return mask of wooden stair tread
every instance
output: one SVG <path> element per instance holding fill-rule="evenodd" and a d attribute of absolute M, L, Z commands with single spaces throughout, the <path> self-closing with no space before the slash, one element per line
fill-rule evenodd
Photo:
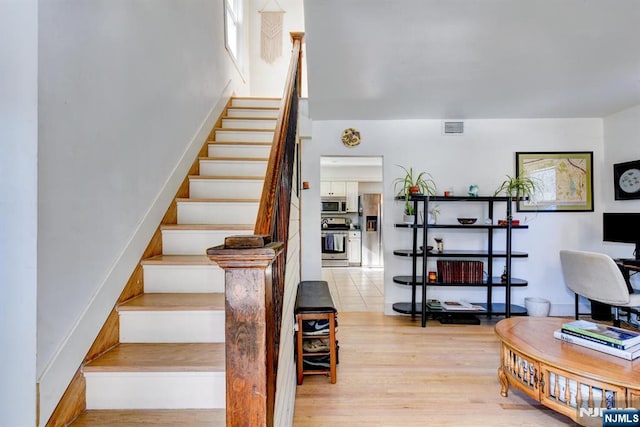
<path fill-rule="evenodd" d="M 269 158 L 259 158 L 239 157 L 200 157 L 199 160 L 204 161 L 221 161 L 242 162 L 268 162 Z"/>
<path fill-rule="evenodd" d="M 215 198 L 176 198 L 176 203 L 200 203 L 207 202 L 228 203 L 259 203 L 260 199 L 245 199 Z"/>
<path fill-rule="evenodd" d="M 272 146 L 272 142 L 247 141 L 224 141 L 208 140 L 208 144 L 223 145 L 230 145 L 251 146 Z"/>
<path fill-rule="evenodd" d="M 118 306 L 118 312 L 129 311 L 191 311 L 214 310 L 225 310 L 225 301 L 224 294 L 220 293 L 145 293 L 123 303 Z"/>
<path fill-rule="evenodd" d="M 93 372 L 222 372 L 225 368 L 225 343 L 121 343 L 83 367 L 84 373 Z"/>
<path fill-rule="evenodd" d="M 229 106 L 227 110 L 266 110 L 275 111 L 279 110 L 279 107 L 256 106 L 255 106 Z"/>
<path fill-rule="evenodd" d="M 240 117 L 224 115 L 222 118 L 224 120 L 228 120 L 249 121 L 253 120 L 257 121 L 274 121 L 278 119 L 274 117 Z M 254 109 L 252 108 L 243 108 L 249 110 Z M 275 107 L 273 110 L 277 110 Z M 220 128 L 215 128 L 218 129 L 222 129 Z"/>
<path fill-rule="evenodd" d="M 234 100 L 280 100 L 283 98 L 279 97 L 259 96 L 232 96 L 231 99 Z"/>
<path fill-rule="evenodd" d="M 250 224 L 165 224 L 160 226 L 161 230 L 169 230 L 200 231 L 226 231 L 253 230 L 256 225 Z"/>
<path fill-rule="evenodd" d="M 242 180 L 247 181 L 249 180 L 264 181 L 265 177 L 263 176 L 226 176 L 204 175 L 189 175 L 188 179 L 193 180 L 201 179 L 204 180 Z"/>
<path fill-rule="evenodd" d="M 210 266 L 216 265 L 206 256 L 208 255 L 160 255 L 148 258 L 141 261 L 142 265 L 212 265 Z"/>
<path fill-rule="evenodd" d="M 148 409 L 144 410 L 88 410 L 79 415 L 74 422 L 70 424 L 70 427 L 139 427 L 143 426 L 154 427 L 175 427 L 177 426 L 186 427 L 221 426 L 225 425 L 226 415 L 225 409 Z"/>
<path fill-rule="evenodd" d="M 213 128 L 214 132 L 263 132 L 261 133 L 270 132 L 272 133 L 276 131 L 274 129 L 264 128 L 229 128 L 220 127 L 216 128 Z"/>

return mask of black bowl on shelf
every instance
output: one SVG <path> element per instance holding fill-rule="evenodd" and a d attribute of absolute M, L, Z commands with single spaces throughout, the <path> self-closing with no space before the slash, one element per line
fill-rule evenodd
<path fill-rule="evenodd" d="M 433 246 L 428 245 L 427 248 L 427 252 L 431 252 L 429 251 L 433 250 Z M 425 246 L 421 246 L 418 248 L 422 251 L 424 247 Z"/>
<path fill-rule="evenodd" d="M 463 225 L 469 225 L 474 224 L 477 220 L 477 218 L 473 218 L 465 217 L 464 218 L 460 217 L 462 218 L 457 218 L 458 222 Z"/>

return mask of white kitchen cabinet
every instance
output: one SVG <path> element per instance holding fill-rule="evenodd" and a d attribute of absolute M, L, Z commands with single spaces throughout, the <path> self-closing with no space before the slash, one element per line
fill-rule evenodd
<path fill-rule="evenodd" d="M 358 182 L 354 181 L 355 182 L 346 182 L 346 212 L 358 212 Z"/>
<path fill-rule="evenodd" d="M 321 197 L 346 197 L 346 182 L 342 181 L 321 181 Z"/>
<path fill-rule="evenodd" d="M 347 249 L 349 265 L 354 266 L 360 266 L 361 264 L 362 253 L 361 244 L 361 230 L 350 230 L 348 233 L 347 245 Z"/>

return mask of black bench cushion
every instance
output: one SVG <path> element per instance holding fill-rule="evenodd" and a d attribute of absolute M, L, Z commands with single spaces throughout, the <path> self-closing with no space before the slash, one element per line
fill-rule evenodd
<path fill-rule="evenodd" d="M 294 312 L 297 314 L 303 312 L 312 313 L 318 313 L 337 312 L 332 299 L 327 282 L 325 281 L 301 281 L 298 286 L 295 308 Z"/>

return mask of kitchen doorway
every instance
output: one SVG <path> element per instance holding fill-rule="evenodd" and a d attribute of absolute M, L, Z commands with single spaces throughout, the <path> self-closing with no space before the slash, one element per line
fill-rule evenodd
<path fill-rule="evenodd" d="M 369 311 L 380 312 L 384 311 L 384 265 L 382 223 L 383 219 L 383 156 L 322 156 L 320 168 L 322 209 L 321 213 L 322 279 L 328 282 L 337 307 L 339 311 Z"/>

